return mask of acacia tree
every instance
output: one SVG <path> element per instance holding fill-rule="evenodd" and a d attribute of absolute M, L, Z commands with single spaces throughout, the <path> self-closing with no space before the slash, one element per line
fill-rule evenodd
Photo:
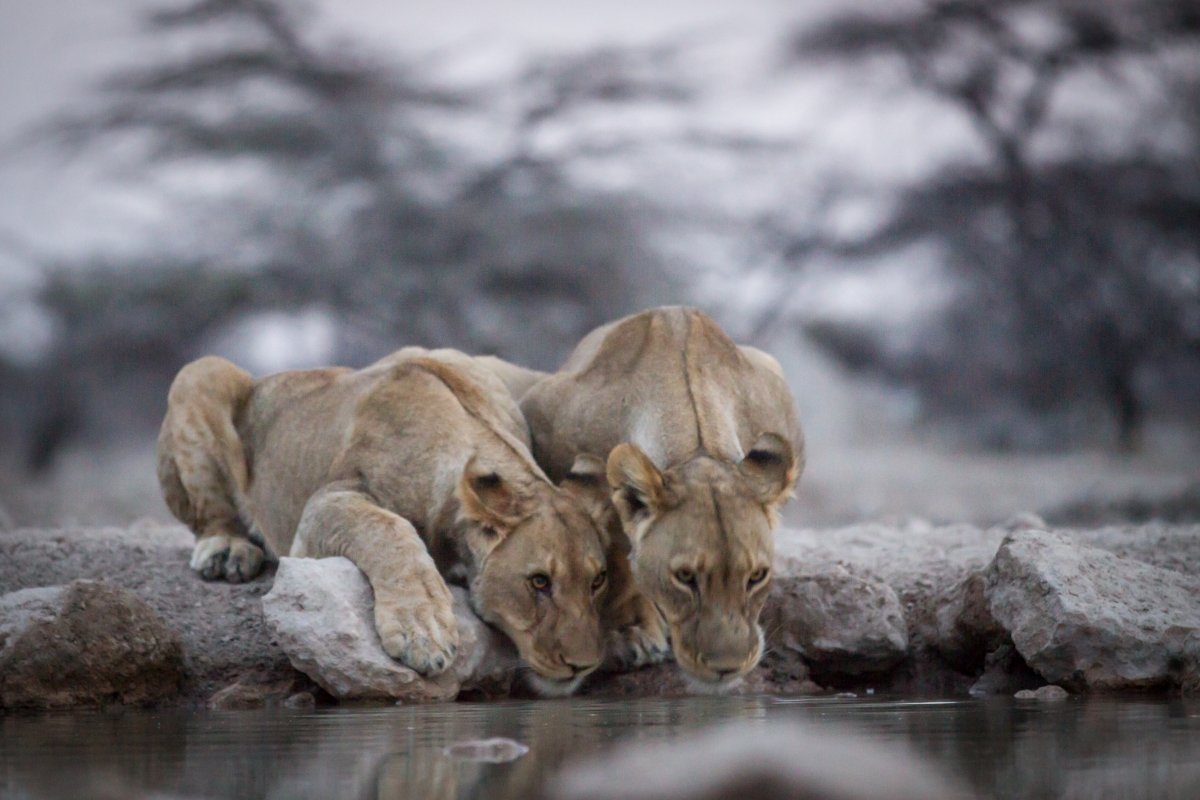
<path fill-rule="evenodd" d="M 1189 226 L 1200 187 L 1200 149 L 1165 155 L 1135 145 L 1119 155 L 1100 155 L 1076 138 L 1062 155 L 1038 152 L 1051 135 L 1070 135 L 1067 121 L 1055 112 L 1062 85 L 1081 76 L 1100 77 L 1113 90 L 1130 88 L 1129 75 L 1155 75 L 1157 88 L 1178 98 L 1179 76 L 1166 71 L 1166 56 L 1200 46 L 1200 6 L 1194 3 L 1074 2 L 1070 0 L 939 0 L 897 16 L 845 15 L 797 35 L 791 46 L 795 58 L 860 61 L 881 56 L 901 59 L 914 86 L 938 98 L 971 121 L 987 156 L 983 162 L 948 164 L 927 183 L 903 191 L 893 220 L 867 241 L 836 250 L 850 256 L 876 253 L 931 239 L 944 245 L 948 265 L 961 288 L 958 303 L 929 331 L 918 349 L 884 368 L 891 376 L 917 383 L 935 408 L 966 411 L 1004 396 L 1036 411 L 1046 411 L 1088 396 L 1097 396 L 1112 409 L 1123 448 L 1136 446 L 1145 408 L 1135 386 L 1138 370 L 1157 359 L 1196 352 L 1200 329 L 1196 326 L 1198 242 Z M 1146 121 L 1140 134 L 1180 108 L 1177 102 Z"/>
<path fill-rule="evenodd" d="M 62 409 L 31 424 L 30 464 L 44 467 L 66 435 L 94 423 L 96 386 L 124 386 L 115 402 L 141 408 L 147 424 L 161 416 L 166 382 L 207 334 L 251 311 L 323 306 L 338 318 L 341 363 L 363 363 L 403 343 L 449 346 L 502 355 L 549 369 L 585 331 L 654 298 L 663 273 L 646 235 L 654 217 L 634 197 L 579 189 L 566 174 L 570 155 L 539 156 L 529 143 L 540 125 L 587 104 L 687 100 L 652 50 L 605 50 L 538 62 L 513 86 L 491 87 L 521 97 L 510 152 L 489 160 L 473 159 L 433 134 L 433 123 L 480 110 L 482 93 L 434 88 L 410 68 L 312 42 L 286 0 L 190 0 L 178 8 L 151 13 L 145 21 L 153 37 L 178 39 L 164 58 L 104 80 L 90 109 L 55 119 L 41 132 L 77 153 L 96 153 L 109 141 L 136 146 L 144 173 L 197 164 L 226 171 L 250 169 L 256 177 L 256 201 L 232 193 L 175 222 L 205 247 L 183 255 L 148 249 L 135 259 L 86 258 L 82 262 L 49 264 L 43 301 L 59 321 L 56 349 L 38 373 L 61 383 Z"/>

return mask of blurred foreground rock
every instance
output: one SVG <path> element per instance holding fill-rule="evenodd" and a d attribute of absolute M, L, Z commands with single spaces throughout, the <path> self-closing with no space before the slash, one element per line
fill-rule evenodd
<path fill-rule="evenodd" d="M 0 596 L 0 707 L 49 709 L 117 703 L 146 706 L 175 698 L 184 680 L 184 655 L 181 641 L 167 623 L 132 592 L 111 584 L 77 580 L 67 586 L 26 589 Z"/>
<path fill-rule="evenodd" d="M 857 737 L 824 726 L 777 722 L 759 725 L 737 722 L 687 738 L 664 742 L 626 744 L 601 760 L 568 765 L 551 784 L 549 796 L 563 800 L 738 800 L 749 797 L 758 800 L 937 800 L 972 796 L 907 749 Z"/>
<path fill-rule="evenodd" d="M 263 599 L 263 608 L 268 624 L 294 666 L 339 700 L 399 700 L 406 703 L 452 700 L 463 690 L 478 690 L 488 694 L 506 695 L 519 665 L 515 649 L 503 635 L 486 626 L 471 612 L 464 589 L 451 587 L 460 638 L 455 662 L 447 671 L 428 680 L 386 654 L 374 626 L 374 596 L 368 580 L 352 562 L 344 558 L 309 559 L 281 558 L 273 589 Z"/>

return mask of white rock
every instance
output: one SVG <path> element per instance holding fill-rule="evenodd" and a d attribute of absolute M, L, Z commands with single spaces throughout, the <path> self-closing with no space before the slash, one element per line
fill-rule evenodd
<path fill-rule="evenodd" d="M 503 680 L 516 670 L 516 652 L 507 639 L 481 622 L 470 610 L 464 590 L 452 587 L 460 637 L 457 659 L 448 671 L 427 679 L 386 655 L 374 625 L 374 595 L 366 576 L 346 558 L 302 559 L 283 557 L 280 561 L 273 588 L 262 600 L 266 622 L 293 665 L 339 699 L 396 699 L 408 703 L 453 700 L 462 686 L 489 680 Z"/>
<path fill-rule="evenodd" d="M 1050 682 L 1104 690 L 1133 689 L 1165 684 L 1196 666 L 1187 641 L 1200 633 L 1200 580 L 1080 545 L 1066 535 L 1023 529 L 1008 535 L 988 571 L 986 594 L 992 615 L 1011 635 L 1014 644 L 1029 665 Z"/>

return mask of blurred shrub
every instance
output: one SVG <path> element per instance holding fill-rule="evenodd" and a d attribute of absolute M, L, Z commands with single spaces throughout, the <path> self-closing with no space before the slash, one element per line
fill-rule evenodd
<path fill-rule="evenodd" d="M 849 244 L 826 242 L 823 249 L 853 259 L 893 252 L 925 240 L 941 245 L 958 298 L 903 351 L 872 344 L 864 330 L 815 329 L 816 338 L 846 364 L 918 386 L 933 415 L 987 415 L 999 407 L 1018 407 L 1049 419 L 1069 408 L 1095 401 L 1109 408 L 1122 447 L 1135 448 L 1146 414 L 1145 375 L 1171 362 L 1200 359 L 1200 98 L 1195 64 L 1200 53 L 1200 5 L 1192 2 L 1075 2 L 1071 0 L 936 0 L 905 11 L 842 15 L 798 34 L 790 45 L 793 59 L 862 62 L 883 59 L 902 64 L 913 84 L 971 122 L 983 146 L 983 161 L 948 164 L 926 182 L 903 190 L 891 220 L 866 239 Z M 1116 99 L 1134 126 L 1121 147 L 1097 145 L 1110 133 L 1105 104 Z M 1200 399 L 1200 384 L 1173 386 L 1174 394 Z M 1167 132 L 1185 130 L 1185 144 L 1165 142 Z M 1058 111 L 1068 91 L 1073 92 L 1070 110 Z"/>

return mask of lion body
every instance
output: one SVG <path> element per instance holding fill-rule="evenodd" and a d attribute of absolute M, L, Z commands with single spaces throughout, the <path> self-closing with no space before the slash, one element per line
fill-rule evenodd
<path fill-rule="evenodd" d="M 538 673 L 570 683 L 599 662 L 602 640 L 591 585 L 604 568 L 603 543 L 593 521 L 569 493 L 552 485 L 530 455 L 528 430 L 505 382 L 483 363 L 456 351 L 406 348 L 360 371 L 339 368 L 286 372 L 256 380 L 222 358 L 204 358 L 184 368 L 172 386 L 159 444 L 159 477 L 168 506 L 199 537 L 192 566 L 208 578 L 250 579 L 261 561 L 255 542 L 292 556 L 347 555 L 368 575 L 376 593 L 376 624 L 387 652 L 424 673 L 439 673 L 452 661 L 458 636 L 443 575 L 468 582 L 475 611 L 508 632 Z M 551 601 L 528 590 L 526 572 L 531 561 L 549 556 L 555 582 L 552 610 L 538 605 Z"/>

